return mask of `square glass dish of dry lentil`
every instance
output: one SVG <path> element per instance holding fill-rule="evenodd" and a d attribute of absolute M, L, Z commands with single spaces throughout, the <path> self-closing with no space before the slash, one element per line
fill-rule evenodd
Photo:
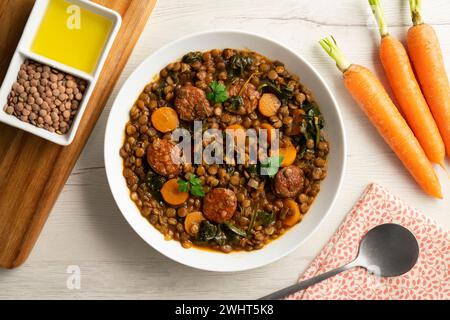
<path fill-rule="evenodd" d="M 82 100 L 87 87 L 87 82 L 76 77 L 43 64 L 27 59 L 21 66 L 20 70 L 17 77 L 17 81 L 13 85 L 11 91 L 8 96 L 7 103 L 4 107 L 4 111 L 8 114 L 16 117 L 22 121 L 43 129 L 59 134 L 64 134 L 68 132 L 72 124 Z"/>
<path fill-rule="evenodd" d="M 257 250 L 283 235 L 286 231 L 301 222 L 319 193 L 321 183 L 327 176 L 327 159 L 330 147 L 323 133 L 325 123 L 319 107 L 308 90 L 300 82 L 298 76 L 290 73 L 281 61 L 273 61 L 255 52 L 230 49 L 205 52 L 189 52 L 179 61 L 171 63 L 160 71 L 159 78 L 146 86 L 130 111 L 130 118 L 125 128 L 125 140 L 120 151 L 124 166 L 123 174 L 130 192 L 130 197 L 142 214 L 166 239 L 179 241 L 184 248 L 205 248 L 224 252 Z M 170 155 L 177 148 L 169 133 L 179 126 L 192 132 L 194 119 L 203 121 L 203 129 L 256 129 L 280 129 L 280 153 L 284 155 L 280 169 L 272 176 L 260 175 L 261 163 L 240 165 L 226 164 L 198 165 L 186 163 L 179 165 L 172 162 Z"/>

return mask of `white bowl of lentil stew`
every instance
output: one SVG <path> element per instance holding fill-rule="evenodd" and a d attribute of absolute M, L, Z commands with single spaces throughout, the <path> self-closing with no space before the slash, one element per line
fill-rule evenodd
<path fill-rule="evenodd" d="M 244 32 L 223 30 L 194 34 L 171 43 L 155 52 L 139 66 L 124 84 L 115 100 L 108 121 L 105 139 L 105 163 L 108 180 L 115 200 L 125 218 L 131 226 L 145 241 L 159 252 L 180 263 L 203 270 L 226 272 L 242 271 L 263 266 L 275 261 L 295 250 L 315 231 L 331 209 L 341 187 L 345 165 L 346 148 L 342 117 L 331 91 L 316 70 L 299 55 L 281 44 L 259 35 Z M 195 133 L 195 121 L 201 121 L 200 134 L 209 129 L 238 131 L 231 141 L 242 132 L 254 131 L 260 133 L 265 129 L 269 137 L 266 156 L 261 153 L 263 148 L 258 147 L 256 164 L 251 162 L 251 143 L 242 149 L 243 162 L 227 158 L 221 163 L 211 163 L 204 159 L 193 163 L 186 161 L 187 152 L 174 142 L 173 134 L 179 127 L 190 133 Z M 212 140 L 192 144 L 195 153 L 200 145 L 207 149 Z M 183 155 L 181 164 L 174 160 L 173 154 Z M 267 141 L 266 136 L 256 141 Z"/>

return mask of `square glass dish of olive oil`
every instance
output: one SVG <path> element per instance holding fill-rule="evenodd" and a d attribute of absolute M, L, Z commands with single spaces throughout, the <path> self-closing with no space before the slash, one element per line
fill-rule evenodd
<path fill-rule="evenodd" d="M 49 4 L 46 12 L 37 32 L 31 47 L 31 51 L 35 53 L 65 64 L 86 72 L 91 74 L 95 69 L 107 40 L 113 26 L 112 20 L 93 12 L 71 4 L 65 0 L 49 0 Z"/>

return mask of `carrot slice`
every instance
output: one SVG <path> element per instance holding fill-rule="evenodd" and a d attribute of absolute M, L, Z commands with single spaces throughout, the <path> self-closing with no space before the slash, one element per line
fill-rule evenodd
<path fill-rule="evenodd" d="M 439 129 L 446 148 L 447 155 L 450 157 L 450 86 L 444 62 L 443 55 L 440 45 L 439 40 L 433 27 L 427 24 L 423 23 L 420 13 L 420 7 L 421 1 L 417 0 L 410 0 L 411 10 L 414 26 L 409 29 L 407 37 L 407 43 L 410 56 L 423 92 Z"/>
<path fill-rule="evenodd" d="M 297 224 L 301 219 L 301 213 L 298 205 L 294 200 L 290 199 L 286 199 L 284 202 L 284 207 L 288 208 L 290 215 L 286 215 L 288 216 L 283 220 L 283 225 L 287 227 L 291 227 Z"/>
<path fill-rule="evenodd" d="M 238 124 L 233 124 L 235 125 L 231 125 L 226 128 L 226 132 L 230 134 L 236 138 L 234 139 L 244 139 L 245 142 L 246 133 L 245 129 L 242 125 Z"/>
<path fill-rule="evenodd" d="M 438 128 L 416 79 L 407 53 L 402 43 L 397 39 L 388 33 L 387 26 L 385 22 L 382 8 L 379 0 L 369 0 L 376 18 L 380 27 L 380 34 L 382 38 L 380 48 L 380 57 L 386 74 L 395 96 L 405 116 L 407 121 L 430 161 L 442 165 L 445 157 L 445 147 Z"/>
<path fill-rule="evenodd" d="M 155 129 L 163 133 L 170 132 L 174 130 L 178 127 L 179 121 L 178 116 L 175 110 L 169 107 L 161 107 L 153 112 L 151 117 L 151 121 Z"/>
<path fill-rule="evenodd" d="M 295 162 L 297 155 L 297 151 L 295 146 L 289 140 L 286 144 L 285 146 L 279 148 L 279 155 L 283 157 L 283 161 L 282 162 L 281 167 L 286 167 L 291 165 Z"/>
<path fill-rule="evenodd" d="M 295 161 L 297 156 L 297 152 L 296 147 L 291 143 L 293 142 L 289 142 L 284 145 L 284 146 L 279 148 L 278 150 L 274 149 L 271 150 L 270 155 L 273 156 L 278 156 L 283 157 L 283 160 L 281 164 L 281 167 L 286 167 L 292 165 Z"/>
<path fill-rule="evenodd" d="M 236 131 L 245 131 L 244 127 L 242 125 L 238 124 L 234 124 L 229 126 L 228 125 L 227 130 Z"/>
<path fill-rule="evenodd" d="M 262 95 L 259 102 L 259 110 L 262 115 L 267 117 L 271 117 L 276 115 L 278 111 L 281 106 L 281 102 L 277 97 L 276 95 L 269 93 L 267 93 Z"/>
<path fill-rule="evenodd" d="M 161 194 L 163 198 L 167 203 L 171 205 L 178 206 L 183 204 L 187 201 L 189 197 L 189 193 L 187 192 L 183 192 L 179 191 L 178 179 L 174 179 L 168 180 L 163 186 L 161 189 Z"/>
<path fill-rule="evenodd" d="M 195 236 L 196 234 L 197 233 L 193 232 L 193 227 L 194 225 L 199 226 L 203 220 L 206 220 L 202 213 L 200 212 L 191 212 L 185 217 L 184 226 L 187 233 L 192 236 Z"/>
<path fill-rule="evenodd" d="M 338 67 L 344 74 L 344 82 L 347 89 L 354 99 L 357 102 L 381 135 L 402 162 L 407 169 L 426 193 L 437 198 L 442 198 L 442 193 L 439 181 L 429 161 L 415 136 L 390 98 L 380 81 L 371 71 L 364 67 L 357 65 L 352 65 L 349 63 L 333 38 L 327 38 L 320 41 L 321 45 L 324 49 L 336 62 Z"/>

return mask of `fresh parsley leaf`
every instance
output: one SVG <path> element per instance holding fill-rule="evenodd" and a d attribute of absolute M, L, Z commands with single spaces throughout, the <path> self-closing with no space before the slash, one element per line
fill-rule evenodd
<path fill-rule="evenodd" d="M 261 167 L 269 177 L 273 178 L 278 172 L 284 159 L 284 156 L 273 156 L 268 158 L 265 162 L 261 163 Z"/>
<path fill-rule="evenodd" d="M 181 179 L 178 179 L 178 188 L 180 192 L 188 192 L 189 190 L 189 184 L 188 182 Z"/>
<path fill-rule="evenodd" d="M 225 85 L 217 82 L 218 81 L 213 81 L 210 86 L 212 92 L 208 93 L 207 96 L 208 100 L 212 101 L 215 103 L 222 103 L 228 100 L 229 96 Z"/>
<path fill-rule="evenodd" d="M 191 190 L 191 194 L 198 197 L 204 197 L 205 195 L 201 181 L 196 175 L 192 175 L 190 178 Z"/>
<path fill-rule="evenodd" d="M 203 188 L 201 185 L 191 185 L 191 189 L 190 190 L 192 195 L 193 195 L 197 197 L 204 197 L 205 195 Z"/>
<path fill-rule="evenodd" d="M 204 197 L 205 195 L 201 181 L 196 175 L 191 175 L 189 181 L 187 181 L 180 179 L 178 181 L 178 187 L 180 192 L 190 192 L 193 196 L 200 197 Z"/>
<path fill-rule="evenodd" d="M 190 184 L 193 185 L 201 185 L 201 180 L 195 175 L 191 175 L 189 181 Z"/>

